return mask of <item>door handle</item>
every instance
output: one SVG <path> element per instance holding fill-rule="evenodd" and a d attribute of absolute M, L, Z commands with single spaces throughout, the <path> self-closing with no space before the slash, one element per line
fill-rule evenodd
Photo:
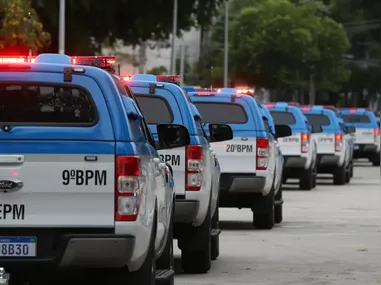
<path fill-rule="evenodd" d="M 22 155 L 0 155 L 0 164 L 22 164 L 24 161 L 24 156 Z"/>

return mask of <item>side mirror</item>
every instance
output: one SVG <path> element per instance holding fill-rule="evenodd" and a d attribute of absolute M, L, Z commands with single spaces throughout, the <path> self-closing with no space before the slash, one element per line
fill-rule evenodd
<path fill-rule="evenodd" d="M 275 125 L 276 138 L 287 137 L 292 135 L 292 132 L 291 128 L 287 125 Z"/>
<path fill-rule="evenodd" d="M 350 134 L 354 134 L 356 132 L 356 128 L 353 126 L 347 126 L 346 129 L 347 129 L 347 133 Z"/>
<path fill-rule="evenodd" d="M 316 125 L 312 125 L 312 133 L 322 133 L 323 131 L 322 127 L 321 125 L 317 126 Z"/>
<path fill-rule="evenodd" d="M 230 126 L 225 124 L 210 124 L 209 126 L 210 138 L 210 142 L 218 142 L 230 140 L 233 138 L 233 132 Z"/>
<path fill-rule="evenodd" d="M 158 124 L 157 127 L 157 131 L 160 145 L 158 149 L 168 149 L 186 146 L 190 144 L 190 137 L 189 133 L 187 129 L 184 125 L 170 124 Z"/>

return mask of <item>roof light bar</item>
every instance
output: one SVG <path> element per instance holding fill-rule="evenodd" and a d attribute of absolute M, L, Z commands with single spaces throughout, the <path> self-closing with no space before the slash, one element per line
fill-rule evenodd
<path fill-rule="evenodd" d="M 27 56 L 0 56 L 0 63 L 34 63 L 36 59 L 36 57 L 30 57 L 30 58 Z"/>
<path fill-rule="evenodd" d="M 116 62 L 116 57 L 114 56 L 73 56 L 72 59 L 72 64 L 77 65 L 93 66 L 96 67 L 109 71 L 114 71 L 113 67 L 112 67 Z"/>
<path fill-rule="evenodd" d="M 157 81 L 162 82 L 172 83 L 177 85 L 181 84 L 180 83 L 181 76 L 179 75 L 160 75 L 156 76 Z"/>

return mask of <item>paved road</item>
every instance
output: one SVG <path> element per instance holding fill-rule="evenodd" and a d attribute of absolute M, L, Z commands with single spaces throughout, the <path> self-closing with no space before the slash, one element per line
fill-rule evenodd
<path fill-rule="evenodd" d="M 204 285 L 231 285 L 235 284 L 246 285 L 348 285 L 367 285 L 380 284 L 380 168 L 371 167 L 369 163 L 358 162 L 355 169 L 355 176 L 349 185 L 341 186 L 332 186 L 332 179 L 319 179 L 318 187 L 310 192 L 295 190 L 295 186 L 286 184 L 284 215 L 285 222 L 270 231 L 254 230 L 251 225 L 251 212 L 247 210 L 229 209 L 220 210 L 223 231 L 220 242 L 221 254 L 218 260 L 213 262 L 211 272 L 203 275 L 186 275 L 178 270 L 175 281 L 176 285 L 189 285 L 193 284 Z"/>

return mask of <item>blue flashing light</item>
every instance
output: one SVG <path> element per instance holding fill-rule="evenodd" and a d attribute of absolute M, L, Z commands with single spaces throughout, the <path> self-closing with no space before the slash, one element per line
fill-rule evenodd
<path fill-rule="evenodd" d="M 185 90 L 187 92 L 196 92 L 196 89 L 193 87 L 189 86 L 185 86 L 184 88 L 183 86 L 183 90 Z"/>
<path fill-rule="evenodd" d="M 284 102 L 278 102 L 274 105 L 277 107 L 282 107 L 280 108 L 285 107 L 283 108 L 289 107 L 288 103 Z"/>
<path fill-rule="evenodd" d="M 72 65 L 71 57 L 66 55 L 62 54 L 44 53 L 46 54 L 41 54 L 36 57 L 35 63 L 48 63 L 55 64 Z"/>
<path fill-rule="evenodd" d="M 136 74 L 132 76 L 131 80 L 140 81 L 157 82 L 157 79 L 155 75 L 147 74 Z"/>

